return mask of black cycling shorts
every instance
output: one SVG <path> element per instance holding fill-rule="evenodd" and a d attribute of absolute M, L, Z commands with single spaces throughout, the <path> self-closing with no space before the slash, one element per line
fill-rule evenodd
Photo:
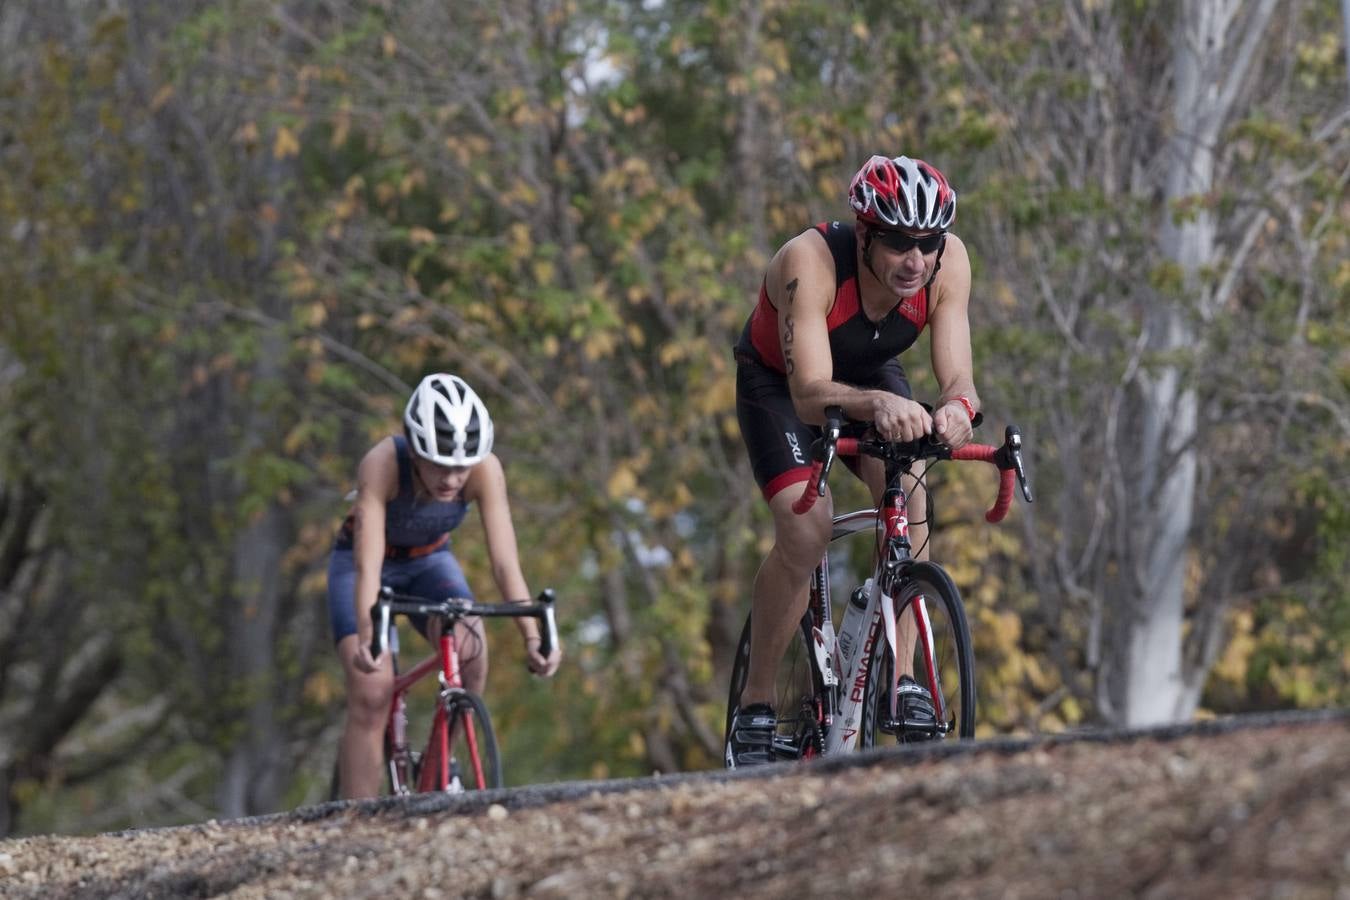
<path fill-rule="evenodd" d="M 737 417 L 756 480 L 766 501 L 788 486 L 808 480 L 811 466 L 810 446 L 821 434 L 821 427 L 808 425 L 800 420 L 795 412 L 786 377 L 738 354 L 736 389 Z M 910 385 L 899 361 L 891 358 L 879 371 L 874 381 L 853 386 L 868 390 L 885 390 L 908 399 L 913 399 Z M 855 460 L 849 459 L 845 463 L 856 472 Z"/>

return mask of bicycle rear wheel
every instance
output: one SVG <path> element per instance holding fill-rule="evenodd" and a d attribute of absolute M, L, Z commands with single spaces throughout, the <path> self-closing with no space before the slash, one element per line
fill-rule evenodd
<path fill-rule="evenodd" d="M 438 720 L 421 760 L 417 784 L 419 792 L 498 789 L 504 786 L 499 749 L 485 704 L 479 696 L 465 691 L 456 691 L 445 700 L 445 717 Z M 443 728 L 448 749 L 447 764 L 442 766 L 437 730 Z"/>
<path fill-rule="evenodd" d="M 809 758 L 818 754 L 822 744 L 820 721 L 823 707 L 824 687 L 812 650 L 812 622 L 809 611 L 803 618 L 778 666 L 773 705 L 778 717 L 778 735 L 774 741 L 775 756 L 779 759 Z M 731 720 L 748 677 L 752 620 L 748 613 L 732 668 L 724 733 L 724 747 L 729 739 Z"/>
<path fill-rule="evenodd" d="M 863 699 L 860 746 L 867 747 L 891 740 L 908 743 L 936 740 L 970 739 L 974 737 L 976 705 L 973 646 L 966 615 L 958 590 L 943 568 L 931 562 L 914 562 L 901 578 L 896 603 L 897 641 L 902 661 L 900 675 L 908 674 L 933 696 L 938 728 L 929 732 L 898 726 L 892 716 L 890 692 L 895 668 L 890 648 L 879 622 L 872 636 L 873 657 Z M 914 609 L 922 608 L 929 628 L 921 628 Z"/>

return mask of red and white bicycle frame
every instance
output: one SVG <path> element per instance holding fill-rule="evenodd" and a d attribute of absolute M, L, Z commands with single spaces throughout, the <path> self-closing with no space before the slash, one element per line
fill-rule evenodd
<path fill-rule="evenodd" d="M 440 685 L 426 754 L 421 761 L 416 792 L 438 791 L 440 785 L 445 785 L 447 792 L 462 788 L 451 780 L 449 747 L 452 730 L 457 727 L 464 727 L 474 783 L 480 785 L 484 783 L 484 774 L 473 721 L 471 715 L 461 715 L 458 722 L 451 721 L 446 711 L 450 700 L 457 691 L 464 691 L 457 648 L 453 633 L 439 635 L 438 654 L 428 656 L 407 672 L 396 677 L 387 728 L 391 738 L 391 751 L 388 764 L 395 793 L 408 794 L 413 792 L 406 764 L 411 757 L 407 737 L 407 693 L 418 681 L 436 671 Z M 390 647 L 397 653 L 397 631 L 390 631 Z"/>
<path fill-rule="evenodd" d="M 894 566 L 908 553 L 909 539 L 906 503 L 903 491 L 887 491 L 887 502 L 880 516 L 877 510 L 861 510 L 832 518 L 834 539 L 881 525 L 884 558 L 875 569 L 863 614 L 856 619 L 855 633 L 835 633 L 830 603 L 827 553 L 821 564 L 822 625 L 813 628 L 813 642 L 819 668 L 827 687 L 843 687 L 833 692 L 838 699 L 833 721 L 825 721 L 825 753 L 848 752 L 855 748 L 860 727 L 865 689 L 874 657 L 873 640 L 883 634 L 895 664 L 891 667 L 890 718 L 897 718 L 896 690 L 901 672 L 897 609 L 885 590 L 895 581 Z M 930 686 L 938 684 L 938 670 L 934 659 L 931 624 L 922 593 L 910 600 Z M 934 711 L 939 724 L 945 720 L 941 690 L 933 690 Z M 846 670 L 841 670 L 841 658 L 850 658 Z"/>

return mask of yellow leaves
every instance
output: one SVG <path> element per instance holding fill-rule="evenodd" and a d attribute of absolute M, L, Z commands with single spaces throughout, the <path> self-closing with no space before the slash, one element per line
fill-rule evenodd
<path fill-rule="evenodd" d="M 674 340 L 666 343 L 660 350 L 658 357 L 663 367 L 669 367 L 687 357 L 689 350 L 686 342 L 681 340 Z"/>
<path fill-rule="evenodd" d="M 335 679 L 328 673 L 324 671 L 318 671 L 309 677 L 304 684 L 303 692 L 306 700 L 317 706 L 325 707 L 337 702 L 342 695 L 342 690 Z"/>
<path fill-rule="evenodd" d="M 415 226 L 409 229 L 409 242 L 416 246 L 423 246 L 436 243 L 437 238 L 435 234 L 427 228 L 422 226 Z"/>
<path fill-rule="evenodd" d="M 516 222 L 510 226 L 506 235 L 509 253 L 512 259 L 523 262 L 534 255 L 535 248 L 529 227 L 524 222 Z"/>
<path fill-rule="evenodd" d="M 1240 685 L 1245 680 L 1252 655 L 1257 648 L 1258 642 L 1253 634 L 1254 616 L 1250 610 L 1239 610 L 1230 615 L 1231 636 L 1223 654 L 1212 669 L 1212 676 Z"/>
<path fill-rule="evenodd" d="M 1000 278 L 994 285 L 993 296 L 995 301 L 1002 309 L 1009 310 L 1015 309 L 1019 305 L 1010 283 Z"/>
<path fill-rule="evenodd" d="M 286 265 L 282 272 L 286 286 L 287 293 L 291 296 L 298 299 L 313 296 L 319 289 L 319 281 L 302 262 L 295 260 Z"/>
<path fill-rule="evenodd" d="M 491 146 L 489 141 L 481 135 L 472 134 L 468 135 L 453 135 L 446 138 L 444 143 L 446 148 L 461 167 L 468 167 L 476 159 L 487 156 Z"/>
<path fill-rule="evenodd" d="M 240 126 L 236 131 L 232 138 L 233 142 L 244 145 L 248 149 L 252 149 L 258 143 L 259 135 L 259 130 L 257 125 L 254 121 L 249 121 Z"/>
<path fill-rule="evenodd" d="M 728 374 L 723 376 L 716 378 L 708 388 L 695 402 L 695 408 L 701 416 L 710 416 L 734 410 L 735 406 L 735 379 Z"/>
<path fill-rule="evenodd" d="M 865 21 L 860 19 L 854 21 L 851 28 L 852 35 L 860 41 L 867 42 L 870 37 L 870 31 Z"/>
<path fill-rule="evenodd" d="M 556 276 L 556 268 L 552 261 L 547 259 L 539 258 L 533 261 L 531 265 L 532 273 L 536 282 L 541 285 L 550 285 L 554 283 Z"/>
<path fill-rule="evenodd" d="M 583 353 L 589 361 L 596 361 L 611 356 L 614 352 L 618 345 L 618 337 L 614 333 L 606 331 L 599 331 L 587 336 L 583 344 Z"/>
<path fill-rule="evenodd" d="M 426 174 L 424 169 L 416 168 L 406 174 L 400 179 L 398 189 L 400 196 L 405 197 L 409 196 L 414 190 L 425 185 L 426 181 Z"/>
<path fill-rule="evenodd" d="M 340 148 L 346 143 L 349 136 L 351 124 L 351 106 L 350 101 L 344 99 L 340 105 L 333 122 L 333 130 L 330 140 L 330 147 L 334 149 Z"/>
<path fill-rule="evenodd" d="M 340 222 L 351 218 L 354 214 L 358 205 L 353 198 L 348 197 L 344 197 L 331 203 L 331 210 L 336 220 Z"/>
<path fill-rule="evenodd" d="M 293 132 L 287 126 L 282 126 L 278 129 L 273 146 L 273 155 L 275 159 L 282 160 L 296 156 L 300 150 L 300 142 Z"/>
<path fill-rule="evenodd" d="M 627 462 L 622 462 L 614 467 L 606 486 L 607 495 L 612 499 L 619 500 L 632 496 L 637 488 L 637 477 L 631 464 Z"/>
<path fill-rule="evenodd" d="M 1331 279 L 1334 287 L 1339 291 L 1343 291 L 1350 286 L 1350 260 L 1343 260 L 1338 266 Z"/>
<path fill-rule="evenodd" d="M 582 344 L 582 351 L 592 363 L 596 360 L 608 358 L 614 354 L 614 349 L 618 348 L 618 337 L 611 332 L 596 332 L 591 335 L 587 335 Z"/>
<path fill-rule="evenodd" d="M 398 42 L 394 35 L 385 32 L 381 39 L 381 47 L 383 54 L 386 58 L 392 58 L 397 54 L 398 48 Z"/>
<path fill-rule="evenodd" d="M 765 65 L 760 65 L 755 68 L 752 73 L 752 77 L 753 83 L 757 86 L 767 86 L 772 84 L 777 80 L 778 74 L 773 68 Z"/>
<path fill-rule="evenodd" d="M 157 112 L 172 99 L 175 93 L 175 87 L 171 84 L 167 84 L 160 87 L 151 101 L 149 109 L 153 112 Z"/>

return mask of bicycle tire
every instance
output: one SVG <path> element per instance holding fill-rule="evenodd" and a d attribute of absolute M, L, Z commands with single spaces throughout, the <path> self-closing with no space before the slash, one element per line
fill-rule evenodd
<path fill-rule="evenodd" d="M 435 728 L 429 737 L 426 750 L 420 761 L 417 788 L 420 792 L 494 789 L 504 787 L 499 748 L 485 703 L 478 695 L 460 689 L 452 693 L 445 701 L 445 717 L 443 721 L 449 753 L 449 783 L 442 783 L 438 740 Z"/>
<path fill-rule="evenodd" d="M 936 563 L 921 561 L 910 565 L 900 580 L 897 613 L 907 610 L 916 595 L 923 594 L 932 632 L 934 675 L 931 679 L 923 660 L 922 641 L 915 640 L 910 672 L 916 681 L 941 701 L 945 732 L 934 737 L 899 730 L 892 736 L 882 725 L 890 714 L 889 694 L 880 687 L 891 684 L 893 662 L 890 648 L 879 622 L 872 636 L 873 657 L 864 691 L 860 740 L 860 747 L 871 747 L 886 741 L 909 743 L 932 739 L 971 739 L 975 736 L 976 695 L 972 638 L 959 591 L 946 572 Z M 905 617 L 911 624 L 914 618 L 906 613 Z M 897 631 L 904 627 L 897 621 Z"/>
<path fill-rule="evenodd" d="M 812 650 L 812 620 L 809 612 L 804 614 L 791 642 L 779 662 L 775 683 L 774 709 L 778 716 L 778 737 L 775 741 L 775 755 L 780 759 L 806 758 L 816 755 L 822 743 L 818 714 L 823 701 L 824 687 Z M 729 740 L 731 720 L 748 677 L 752 615 L 747 614 L 732 667 L 724 732 L 724 748 Z"/>

